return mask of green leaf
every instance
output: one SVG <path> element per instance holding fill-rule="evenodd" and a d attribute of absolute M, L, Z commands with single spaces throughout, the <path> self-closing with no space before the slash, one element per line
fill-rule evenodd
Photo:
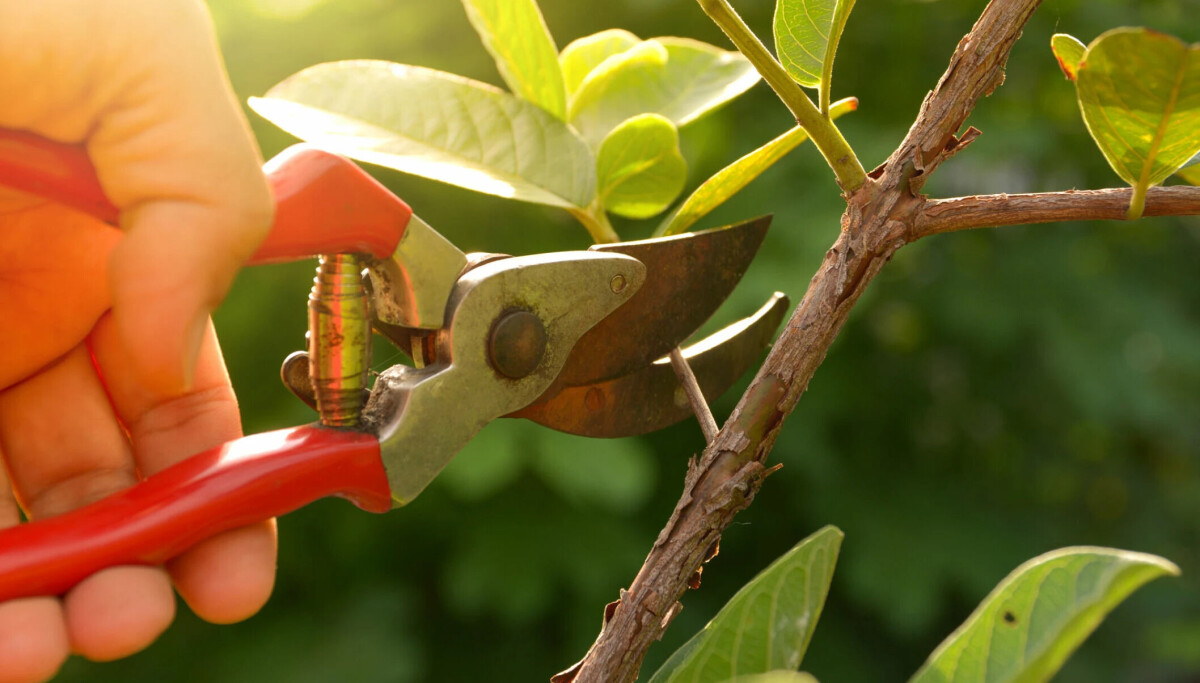
<path fill-rule="evenodd" d="M 1200 154 L 1197 154 L 1178 171 L 1178 175 L 1186 182 L 1192 185 L 1200 186 Z"/>
<path fill-rule="evenodd" d="M 625 52 L 641 42 L 637 36 L 627 31 L 619 29 L 611 29 L 575 40 L 564 48 L 559 57 L 568 95 L 573 97 L 578 88 L 589 74 L 609 57 Z"/>
<path fill-rule="evenodd" d="M 1153 555 L 1093 547 L 1071 547 L 1048 553 L 1023 564 L 998 585 L 969 618 L 938 647 L 909 683 L 936 683 L 962 681 L 985 683 L 1015 682 L 1030 683 L 1048 680 L 1112 609 L 1144 583 L 1164 575 L 1179 575 L 1179 569 L 1173 563 Z"/>
<path fill-rule="evenodd" d="M 778 670 L 765 673 L 746 675 L 728 679 L 721 683 L 818 683 L 817 679 L 810 674 L 787 670 Z"/>
<path fill-rule="evenodd" d="M 1077 94 L 1085 122 L 1093 138 L 1112 167 L 1135 191 L 1128 217 L 1137 219 L 1141 214 L 1146 190 L 1164 180 L 1200 151 L 1200 45 L 1188 46 L 1174 37 L 1144 29 L 1121 28 L 1107 32 L 1091 43 L 1077 74 Z"/>
<path fill-rule="evenodd" d="M 822 610 L 844 533 L 829 525 L 804 540 L 753 579 L 733 597 L 709 624 L 672 655 L 652 677 L 649 683 L 713 683 L 741 675 L 761 673 L 781 669 L 795 670 L 799 667 Z"/>
<path fill-rule="evenodd" d="M 663 211 L 683 190 L 687 174 L 687 165 L 679 149 L 679 137 L 675 125 L 669 120 L 657 114 L 643 114 L 626 121 L 613 130 L 601 143 L 597 158 L 597 176 L 598 194 L 601 204 L 606 210 L 628 218 L 647 218 Z"/>
<path fill-rule="evenodd" d="M 655 234 L 661 236 L 678 234 L 687 230 L 698 220 L 712 211 L 746 186 L 768 168 L 809 137 L 801 127 L 795 127 L 727 166 L 702 183 L 684 202 L 661 223 Z M 847 98 L 835 103 L 831 108 L 831 116 L 834 120 L 847 112 L 856 110 L 858 102 L 857 98 Z"/>
<path fill-rule="evenodd" d="M 802 86 L 828 89 L 835 55 L 841 35 L 856 0 L 778 0 L 774 17 L 774 31 L 777 53 L 784 68 Z"/>
<path fill-rule="evenodd" d="M 623 52 L 608 58 L 590 72 L 580 85 L 570 105 L 568 119 L 590 144 L 598 145 L 610 131 L 625 120 L 644 113 L 660 114 L 681 127 L 744 92 L 759 80 L 759 74 L 741 53 L 722 50 L 701 42 L 683 38 L 662 37 L 644 41 Z"/>
<path fill-rule="evenodd" d="M 1080 64 L 1084 58 L 1088 47 L 1071 35 L 1059 33 L 1052 36 L 1051 47 L 1060 67 L 1067 79 L 1074 81 Z"/>
<path fill-rule="evenodd" d="M 493 56 L 502 77 L 514 94 L 541 107 L 562 120 L 566 114 L 566 97 L 563 75 L 558 59 L 557 49 L 535 0 L 462 0 L 468 17 L 489 53 Z"/>
<path fill-rule="evenodd" d="M 590 150 L 571 128 L 541 108 L 491 86 L 443 72 L 379 61 L 363 60 L 323 64 L 305 69 L 272 88 L 264 98 L 251 98 L 252 109 L 290 133 L 347 156 L 491 195 L 567 208 L 587 207 L 595 197 L 595 160 Z"/>

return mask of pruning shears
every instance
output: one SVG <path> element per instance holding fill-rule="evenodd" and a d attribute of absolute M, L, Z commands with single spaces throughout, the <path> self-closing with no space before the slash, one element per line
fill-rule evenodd
<path fill-rule="evenodd" d="M 95 571 L 122 564 L 160 564 L 215 533 L 281 515 L 326 496 L 340 496 L 373 513 L 410 503 L 486 423 L 501 417 L 523 417 L 558 430 L 599 438 L 647 433 L 688 417 L 691 408 L 665 356 L 695 331 L 728 296 L 745 271 L 766 234 L 769 217 L 711 231 L 532 256 L 466 255 L 414 214 L 409 206 L 345 157 L 297 144 L 263 166 L 276 200 L 276 223 L 250 263 L 259 264 L 320 257 L 310 298 L 307 351 L 294 353 L 283 363 L 283 384 L 318 411 L 320 422 L 243 437 L 195 455 L 119 493 L 61 516 L 33 521 L 0 532 L 0 599 L 61 594 Z M 114 224 L 119 211 L 107 200 L 83 148 L 0 128 L 0 184 L 51 198 Z M 715 397 L 731 385 L 767 347 L 788 305 L 778 292 L 758 312 L 683 350 L 706 396 Z M 393 365 L 369 385 L 371 331 L 384 335 L 413 358 L 413 365 Z"/>

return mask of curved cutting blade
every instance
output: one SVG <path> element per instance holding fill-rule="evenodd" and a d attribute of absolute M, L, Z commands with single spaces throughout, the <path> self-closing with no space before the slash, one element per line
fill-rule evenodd
<path fill-rule="evenodd" d="M 567 387 L 545 402 L 536 403 L 508 416 L 525 418 L 560 431 L 586 436 L 609 438 L 649 433 L 680 421 L 694 414 L 668 359 L 664 357 L 624 376 L 587 385 Z M 684 350 L 684 355 L 695 374 L 705 396 L 711 401 L 728 389 L 755 361 L 769 345 L 790 304 L 787 297 L 777 292 L 762 308 L 753 315 L 725 328 Z"/>
<path fill-rule="evenodd" d="M 590 250 L 632 256 L 646 265 L 646 281 L 631 299 L 594 327 L 576 344 L 555 386 L 578 386 L 624 376 L 645 366 L 667 354 L 698 329 L 717 309 L 744 275 L 765 236 L 771 217 L 766 216 L 732 226 L 663 238 L 594 246 Z"/>

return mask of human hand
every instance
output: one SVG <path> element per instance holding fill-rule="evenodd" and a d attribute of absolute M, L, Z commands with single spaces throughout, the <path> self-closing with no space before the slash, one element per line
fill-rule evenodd
<path fill-rule="evenodd" d="M 9 331 L 0 360 L 0 448 L 16 499 L 32 519 L 53 516 L 108 495 L 191 454 L 241 435 L 237 407 L 207 315 L 224 295 L 236 271 L 266 234 L 272 204 L 254 143 L 226 81 L 207 12 L 201 0 L 40 0 L 36 3 L 0 0 L 0 126 L 31 131 L 62 142 L 85 142 L 106 193 L 121 210 L 121 232 L 71 210 L 10 192 L 0 194 L 0 291 Z M 221 624 L 247 618 L 263 605 L 273 584 L 275 542 L 273 522 L 214 536 L 162 567 L 117 567 L 93 575 L 63 596 L 16 600 L 0 604 L 0 683 L 39 681 L 53 676 L 70 651 L 98 661 L 118 658 L 144 648 L 168 626 L 175 612 L 171 583 L 199 616 Z M 0 470 L 0 527 L 19 523 L 19 512 Z"/>

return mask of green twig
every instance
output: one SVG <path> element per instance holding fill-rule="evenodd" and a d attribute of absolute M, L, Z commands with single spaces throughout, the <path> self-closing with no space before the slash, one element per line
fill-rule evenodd
<path fill-rule="evenodd" d="M 1144 212 L 1147 194 L 1149 187 L 1148 183 L 1139 183 L 1133 187 L 1133 192 L 1128 210 L 1126 216 L 1127 220 L 1136 220 L 1142 217 Z"/>
<path fill-rule="evenodd" d="M 866 182 L 865 170 L 838 128 L 817 107 L 798 84 L 788 74 L 726 0 L 696 0 L 702 9 L 726 34 L 742 54 L 750 61 L 795 117 L 799 125 L 805 129 L 836 175 L 839 185 L 847 192 L 854 192 Z"/>
<path fill-rule="evenodd" d="M 586 228 L 595 243 L 600 244 L 621 242 L 621 239 L 609 221 L 603 208 L 596 203 L 587 209 L 570 209 L 570 213 Z"/>

